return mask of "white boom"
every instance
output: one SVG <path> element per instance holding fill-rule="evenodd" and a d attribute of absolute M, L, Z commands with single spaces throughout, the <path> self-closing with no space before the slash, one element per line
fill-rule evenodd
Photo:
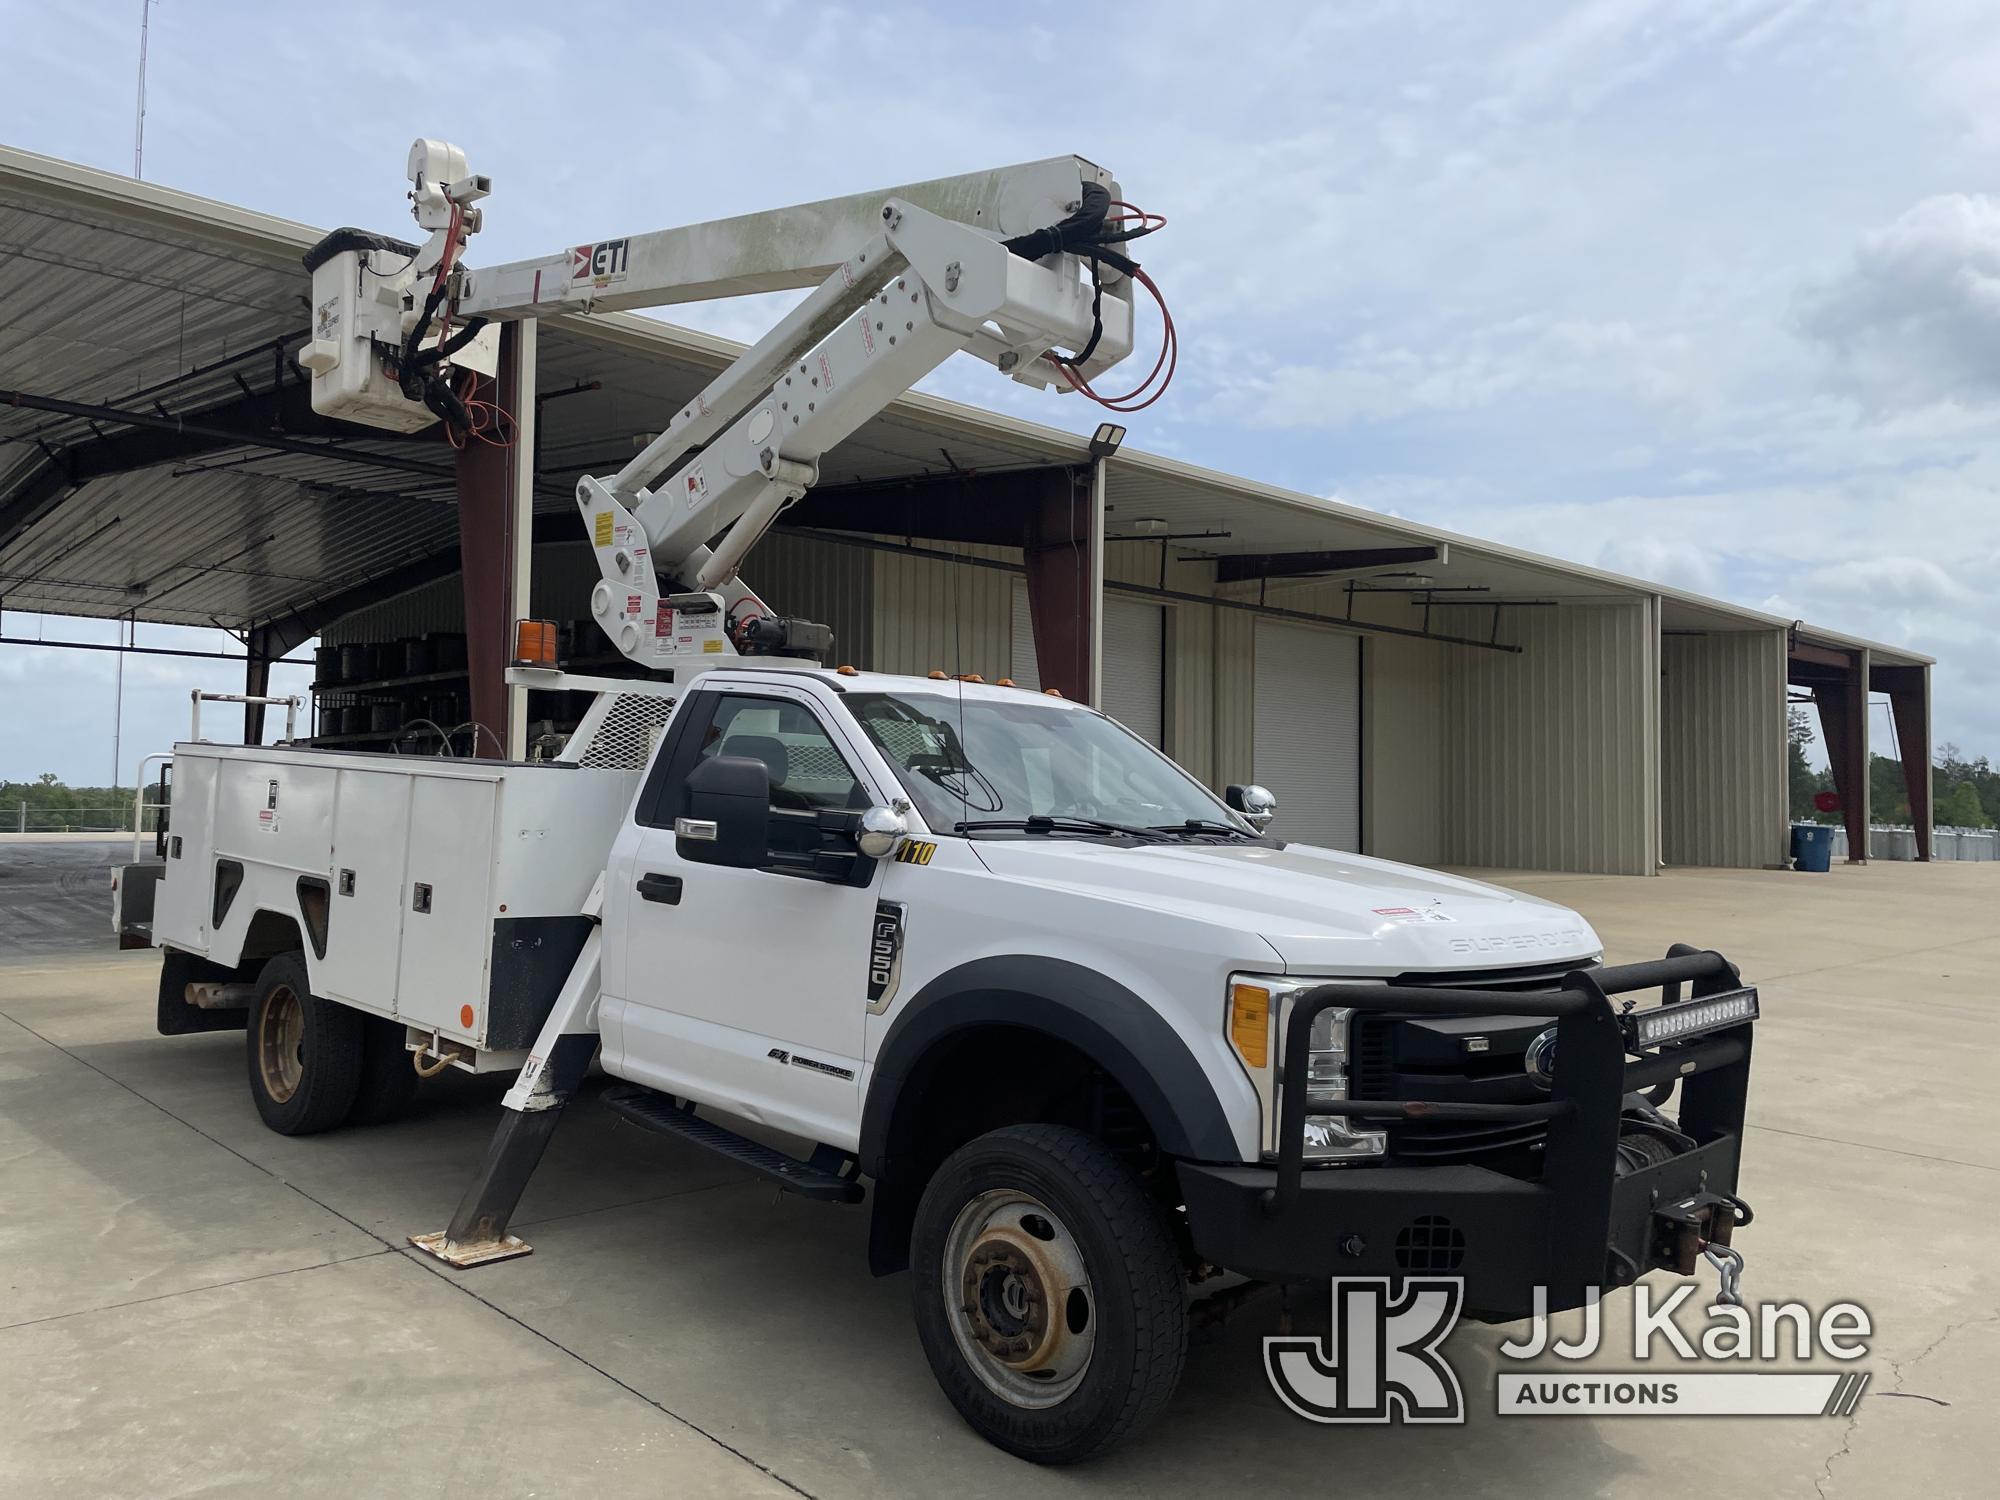
<path fill-rule="evenodd" d="M 580 479 L 576 498 L 603 577 L 591 598 L 591 614 L 625 657 L 657 671 L 712 666 L 747 653 L 815 654 L 825 631 L 776 617 L 736 577 L 744 556 L 783 511 L 817 482 L 821 457 L 960 349 L 1027 383 L 1067 389 L 1073 382 L 1053 356 L 1061 350 L 1084 382 L 1128 356 L 1133 342 L 1132 287 L 1104 225 L 1119 189 L 1106 170 L 1069 156 L 591 244 L 481 271 L 455 264 L 491 186 L 454 146 L 420 139 L 409 160 L 414 215 L 431 238 L 416 249 L 343 230 L 314 252 L 316 335 L 301 359 L 313 372 L 316 409 L 401 430 L 464 418 L 459 371 L 493 372 L 492 320 L 635 308 L 800 287 L 812 289 L 772 330 L 725 369 L 617 474 Z"/>

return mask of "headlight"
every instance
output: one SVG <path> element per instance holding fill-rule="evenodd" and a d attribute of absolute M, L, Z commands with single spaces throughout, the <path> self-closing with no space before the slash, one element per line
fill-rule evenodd
<path fill-rule="evenodd" d="M 1228 1036 L 1259 1096 L 1263 1119 L 1263 1142 L 1266 1152 L 1277 1152 L 1282 1102 L 1283 1041 L 1291 1006 L 1298 995 L 1332 981 L 1279 979 L 1252 975 L 1231 976 L 1227 1014 Z M 1310 1097 L 1344 1099 L 1349 1097 L 1348 1046 L 1352 1010 L 1330 1007 L 1314 1016 L 1308 1036 L 1307 1087 Z M 1381 1130 L 1358 1129 L 1347 1116 L 1306 1115 L 1303 1152 L 1307 1160 L 1334 1161 L 1380 1157 L 1386 1149 L 1386 1137 Z"/>

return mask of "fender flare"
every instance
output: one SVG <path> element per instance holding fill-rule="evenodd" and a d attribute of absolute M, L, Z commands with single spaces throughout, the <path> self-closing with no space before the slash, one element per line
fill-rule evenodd
<path fill-rule="evenodd" d="M 859 1151 L 861 1170 L 878 1178 L 889 1176 L 892 1130 L 906 1085 L 935 1045 L 957 1032 L 980 1025 L 1000 1024 L 1041 1032 L 1072 1044 L 1097 1063 L 1133 1098 L 1166 1155 L 1185 1160 L 1236 1163 L 1241 1154 L 1221 1102 L 1200 1063 L 1173 1027 L 1133 991 L 1085 966 L 1044 956 L 1000 955 L 970 961 L 934 977 L 903 1006 L 877 1053 L 862 1114 Z"/>

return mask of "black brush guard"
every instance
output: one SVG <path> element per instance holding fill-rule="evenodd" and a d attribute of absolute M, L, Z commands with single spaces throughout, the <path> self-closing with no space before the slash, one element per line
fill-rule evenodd
<path fill-rule="evenodd" d="M 1720 954 L 1676 944 L 1661 961 L 1572 971 L 1550 990 L 1532 992 L 1380 985 L 1323 985 L 1296 998 L 1285 1027 L 1278 1154 L 1275 1163 L 1253 1167 L 1180 1164 L 1180 1178 L 1196 1249 L 1214 1263 L 1259 1279 L 1294 1280 L 1330 1276 L 1449 1274 L 1465 1278 L 1467 1311 L 1494 1320 L 1526 1315 L 1537 1284 L 1547 1288 L 1550 1311 L 1580 1305 L 1591 1290 L 1629 1284 L 1645 1271 L 1685 1262 L 1685 1234 L 1675 1238 L 1670 1209 L 1693 1199 L 1732 1199 L 1736 1188 L 1754 1022 L 1659 1047 L 1632 1058 L 1613 996 L 1658 989 L 1665 1004 L 1743 990 L 1737 971 Z M 1314 1016 L 1328 1009 L 1458 1017 L 1548 1015 L 1557 1027 L 1554 1079 L 1549 1099 L 1529 1105 L 1308 1097 L 1309 1033 Z M 1501 1123 L 1548 1122 L 1540 1180 L 1527 1181 L 1479 1166 L 1367 1164 L 1306 1167 L 1304 1131 L 1308 1115 L 1340 1115 L 1364 1122 L 1429 1118 Z M 1627 1095 L 1679 1082 L 1678 1129 L 1697 1143 L 1666 1161 L 1620 1174 L 1617 1151 Z"/>

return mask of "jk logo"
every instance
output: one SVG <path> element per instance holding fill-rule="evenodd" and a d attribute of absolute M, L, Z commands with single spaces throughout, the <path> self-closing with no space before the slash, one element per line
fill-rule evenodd
<path fill-rule="evenodd" d="M 1438 1348 L 1457 1322 L 1465 1288 L 1461 1278 L 1406 1278 L 1392 1301 L 1388 1278 L 1351 1278 L 1332 1281 L 1332 1328 L 1325 1344 L 1312 1337 L 1269 1336 L 1263 1341 L 1267 1374 L 1279 1398 L 1298 1415 L 1318 1423 L 1463 1423 L 1465 1406 L 1457 1376 Z"/>

